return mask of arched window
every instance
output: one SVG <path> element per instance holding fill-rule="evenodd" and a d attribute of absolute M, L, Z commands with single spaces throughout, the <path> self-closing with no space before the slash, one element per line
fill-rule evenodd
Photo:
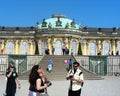
<path fill-rule="evenodd" d="M 8 43 L 8 54 L 12 54 L 13 52 L 13 43 L 14 42 L 10 41 Z"/>
<path fill-rule="evenodd" d="M 27 54 L 27 42 L 23 41 L 25 42 L 22 42 L 22 54 Z"/>
<path fill-rule="evenodd" d="M 96 44 L 94 42 L 90 42 L 90 55 L 96 55 Z"/>
<path fill-rule="evenodd" d="M 110 43 L 109 42 L 105 42 L 104 45 L 104 55 L 109 55 L 110 47 Z"/>
<path fill-rule="evenodd" d="M 120 42 L 118 42 L 118 55 L 120 55 Z"/>
<path fill-rule="evenodd" d="M 47 41 L 46 40 L 42 40 L 41 43 L 41 47 L 39 53 L 40 51 L 40 55 L 44 55 L 45 53 L 45 51 L 47 47 Z"/>
<path fill-rule="evenodd" d="M 77 47 L 76 45 L 77 45 L 76 41 L 72 41 L 72 51 L 73 55 L 77 55 L 76 51 Z"/>
<path fill-rule="evenodd" d="M 57 40 L 56 42 L 55 53 L 57 55 L 62 55 L 62 45 L 61 40 Z"/>

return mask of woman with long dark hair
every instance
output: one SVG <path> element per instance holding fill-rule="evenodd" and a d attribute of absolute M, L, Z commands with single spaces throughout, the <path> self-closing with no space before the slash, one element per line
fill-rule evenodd
<path fill-rule="evenodd" d="M 45 91 L 48 86 L 48 82 L 45 72 L 38 66 L 40 65 L 34 65 L 31 70 L 29 77 L 29 81 L 30 85 L 29 90 L 29 95 L 27 96 L 47 96 L 49 95 L 45 93 L 47 92 Z"/>

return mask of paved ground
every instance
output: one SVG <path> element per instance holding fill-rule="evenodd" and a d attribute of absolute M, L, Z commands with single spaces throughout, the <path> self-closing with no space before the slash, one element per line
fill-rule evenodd
<path fill-rule="evenodd" d="M 84 86 L 82 90 L 82 95 L 80 96 L 120 96 L 120 77 L 116 77 L 112 76 L 113 77 L 105 77 L 105 79 L 103 80 L 85 80 L 85 82 Z M 69 85 L 69 81 L 64 80 L 62 81 L 52 81 L 53 85 L 52 86 L 48 88 L 48 92 L 50 96 L 67 96 L 68 87 Z M 17 96 L 28 96 L 28 90 L 29 84 L 27 80 L 20 80 L 22 86 L 21 89 L 18 89 L 16 95 Z M 3 93 L 5 89 L 6 83 L 5 77 L 2 75 L 0 75 L 0 96 L 4 96 L 1 94 Z"/>

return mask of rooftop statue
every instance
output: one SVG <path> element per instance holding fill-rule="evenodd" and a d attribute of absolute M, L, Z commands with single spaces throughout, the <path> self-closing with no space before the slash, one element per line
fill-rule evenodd
<path fill-rule="evenodd" d="M 45 20 L 46 19 L 43 19 L 42 26 L 42 27 L 46 27 L 47 23 Z"/>
<path fill-rule="evenodd" d="M 62 20 L 61 22 L 59 17 L 58 20 L 56 22 L 56 26 L 62 26 Z"/>
<path fill-rule="evenodd" d="M 76 27 L 75 24 L 74 18 L 71 23 L 71 27 L 75 27 L 74 28 Z"/>

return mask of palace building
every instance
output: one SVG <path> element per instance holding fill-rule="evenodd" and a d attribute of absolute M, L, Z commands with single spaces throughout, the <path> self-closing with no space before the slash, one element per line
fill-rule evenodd
<path fill-rule="evenodd" d="M 37 49 L 39 55 L 44 55 L 46 49 L 49 49 L 50 55 L 52 54 L 52 47 L 56 48 L 54 54 L 57 55 L 62 55 L 62 48 L 63 46 L 69 49 L 69 54 L 78 55 L 78 52 L 80 49 L 81 51 L 81 53 L 79 55 L 98 55 L 100 51 L 101 53 L 99 54 L 104 55 L 119 55 L 120 47 L 120 28 L 115 27 L 111 28 L 104 28 L 98 27 L 100 28 L 95 28 L 84 26 L 78 24 L 77 25 L 75 20 L 67 18 L 65 15 L 59 14 L 53 14 L 51 18 L 45 19 L 44 18 L 42 22 L 37 22 L 35 26 L 23 27 L 10 27 L 0 26 L 0 54 L 23 54 L 34 55 Z"/>

